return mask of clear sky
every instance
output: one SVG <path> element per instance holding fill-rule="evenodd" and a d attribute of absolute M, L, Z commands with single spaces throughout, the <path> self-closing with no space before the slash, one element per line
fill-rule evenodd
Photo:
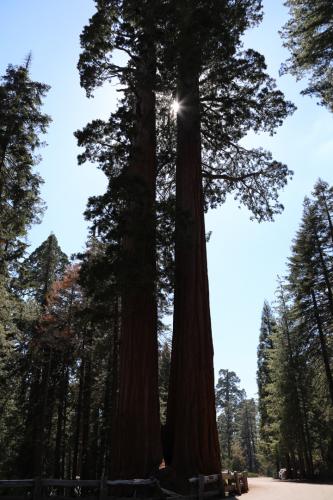
<path fill-rule="evenodd" d="M 298 107 L 294 115 L 287 119 L 274 137 L 250 135 L 246 144 L 269 148 L 277 160 L 285 162 L 295 173 L 294 178 L 280 195 L 286 210 L 272 223 L 252 223 L 245 208 L 240 210 L 231 198 L 224 206 L 208 214 L 206 219 L 207 229 L 213 232 L 208 247 L 211 308 L 215 351 L 215 369 L 227 368 L 236 372 L 249 396 L 255 396 L 257 390 L 255 381 L 256 357 L 261 311 L 264 299 L 273 301 L 277 275 L 285 274 L 285 263 L 290 251 L 290 246 L 301 217 L 303 196 L 309 195 L 318 176 L 333 184 L 332 158 L 333 154 L 333 115 L 317 105 L 314 99 L 299 95 L 305 82 L 297 82 L 291 77 L 278 78 L 279 66 L 288 55 L 277 32 L 288 18 L 282 0 L 264 0 L 265 17 L 260 27 L 248 33 L 244 44 L 265 54 L 270 75 L 277 78 L 278 86 Z M 50 84 L 52 88 L 45 102 L 45 111 L 51 115 L 53 120 L 46 138 L 48 145 L 42 152 L 43 160 L 38 169 L 45 180 L 42 195 L 48 207 L 42 223 L 31 230 L 28 236 L 32 249 L 37 246 L 53 231 L 56 235 L 63 250 L 70 254 L 83 249 L 87 234 L 87 225 L 82 216 L 88 196 L 103 192 L 106 178 L 93 166 L 77 166 L 76 158 L 78 151 L 73 133 L 94 118 L 106 118 L 116 105 L 117 94 L 112 86 L 97 90 L 94 99 L 87 99 L 79 84 L 79 77 L 76 67 L 80 50 L 79 43 L 80 32 L 94 11 L 94 0 L 0 0 L 0 73 L 4 74 L 7 63 L 20 64 L 28 52 L 32 51 L 32 78 Z"/>

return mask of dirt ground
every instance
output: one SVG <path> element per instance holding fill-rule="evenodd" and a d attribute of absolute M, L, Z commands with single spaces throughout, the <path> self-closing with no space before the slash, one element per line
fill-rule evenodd
<path fill-rule="evenodd" d="M 333 485 L 309 484 L 275 480 L 268 478 L 249 478 L 249 485 L 250 491 L 246 494 L 235 497 L 244 500 L 333 500 Z"/>

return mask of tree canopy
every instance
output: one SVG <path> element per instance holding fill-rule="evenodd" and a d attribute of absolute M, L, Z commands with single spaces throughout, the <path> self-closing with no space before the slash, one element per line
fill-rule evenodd
<path fill-rule="evenodd" d="M 320 103 L 328 107 L 330 111 L 333 111 L 333 86 L 332 82 L 333 74 L 333 6 L 331 0 L 289 0 L 284 3 L 289 9 L 289 19 L 283 28 L 282 33 L 284 44 L 290 51 L 290 56 L 286 63 L 282 66 L 282 73 L 289 72 L 298 78 L 309 77 L 308 85 L 302 94 L 312 95 L 318 98 Z"/>

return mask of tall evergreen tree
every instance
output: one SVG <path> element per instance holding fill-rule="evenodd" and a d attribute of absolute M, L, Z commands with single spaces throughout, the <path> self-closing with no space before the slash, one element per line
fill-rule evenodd
<path fill-rule="evenodd" d="M 112 463 L 112 477 L 148 477 L 159 467 L 162 457 L 159 415 L 158 384 L 158 355 L 157 332 L 155 212 L 156 178 L 155 93 L 156 79 L 156 53 L 157 5 L 150 5 L 146 2 L 118 2 L 97 0 L 97 11 L 82 34 L 81 40 L 84 50 L 79 63 L 82 84 L 89 94 L 94 86 L 117 75 L 127 87 L 127 110 L 123 111 L 130 114 L 132 122 L 126 132 L 129 147 L 126 166 L 122 172 L 122 185 L 125 195 L 121 232 L 121 247 L 122 273 L 118 274 L 121 297 L 121 332 L 118 399 L 114 429 Z M 115 48 L 126 52 L 130 58 L 127 67 L 122 69 L 110 63 L 111 53 Z"/>
<path fill-rule="evenodd" d="M 318 342 L 319 351 L 321 354 L 327 380 L 327 384 L 332 404 L 333 406 L 333 380 L 330 359 L 330 350 L 327 338 L 330 334 L 333 309 L 332 279 L 330 265 L 331 254 L 327 254 L 325 250 L 325 236 L 322 236 L 322 219 L 318 219 L 315 204 L 311 204 L 310 200 L 306 199 L 304 205 L 304 211 L 302 223 L 293 247 L 293 254 L 290 260 L 290 286 L 301 309 L 303 317 L 303 321 L 307 321 L 307 327 L 311 335 L 307 341 L 312 342 Z"/>
<path fill-rule="evenodd" d="M 226 450 L 226 455 L 228 466 L 231 466 L 232 450 L 232 445 L 236 430 L 236 418 L 239 406 L 246 396 L 245 391 L 239 388 L 240 381 L 235 372 L 223 369 L 219 371 L 219 376 L 216 388 L 216 404 L 217 410 L 221 412 L 218 418 L 218 421 L 222 445 Z"/>
<path fill-rule="evenodd" d="M 3 274 L 8 266 L 22 256 L 26 247 L 24 240 L 27 230 L 33 222 L 38 221 L 42 206 L 39 193 L 41 177 L 33 170 L 39 159 L 35 151 L 42 145 L 40 135 L 45 132 L 51 118 L 41 112 L 42 101 L 49 89 L 47 85 L 31 80 L 29 73 L 30 57 L 25 65 L 15 66 L 9 65 L 4 76 L 0 79 L 0 222 L 0 270 Z"/>
<path fill-rule="evenodd" d="M 240 404 L 237 417 L 239 438 L 245 456 L 246 464 L 246 470 L 254 472 L 258 471 L 257 443 L 257 415 L 256 402 L 252 399 L 245 399 Z M 234 468 L 235 471 L 240 469 Z"/>
<path fill-rule="evenodd" d="M 51 234 L 48 238 L 25 259 L 19 269 L 19 273 L 16 282 L 22 294 L 34 299 L 42 306 L 46 305 L 48 295 L 54 282 L 62 277 L 69 262 L 67 255 L 62 251 L 54 234 Z"/>
<path fill-rule="evenodd" d="M 1 449 L 9 451 L 3 453 L 0 466 L 9 472 L 13 468 L 21 436 L 15 434 L 14 421 L 20 430 L 22 423 L 18 402 L 20 382 L 19 377 L 19 369 L 21 357 L 20 350 L 26 348 L 21 329 L 24 322 L 30 324 L 36 317 L 35 308 L 29 304 L 21 303 L 17 295 L 13 293 L 13 278 L 27 246 L 25 239 L 27 231 L 33 222 L 37 222 L 42 211 L 42 204 L 39 194 L 39 188 L 42 181 L 34 169 L 40 158 L 35 154 L 42 144 L 40 137 L 46 131 L 50 118 L 41 112 L 42 102 L 48 90 L 49 86 L 32 80 L 29 75 L 30 55 L 22 66 L 9 65 L 5 73 L 0 79 L 0 340 L 0 370 L 1 374 L 0 389 L 1 397 L 0 428 Z"/>
<path fill-rule="evenodd" d="M 276 322 L 273 313 L 269 304 L 265 300 L 262 312 L 261 321 L 258 350 L 257 351 L 257 374 L 258 396 L 258 408 L 260 419 L 260 432 L 262 447 L 265 447 L 266 442 L 268 439 L 268 432 L 269 423 L 267 405 L 267 398 L 271 381 L 270 376 L 270 358 L 273 347 L 273 335 L 276 328 Z"/>
<path fill-rule="evenodd" d="M 310 477 L 314 474 L 331 477 L 332 459 L 332 344 L 331 340 L 332 322 L 332 275 L 331 262 L 333 246 L 332 231 L 332 189 L 320 179 L 315 186 L 312 199 L 305 198 L 302 221 L 293 243 L 291 256 L 288 261 L 288 274 L 284 283 L 280 283 L 278 293 L 278 306 L 276 312 L 276 324 L 270 337 L 272 344 L 266 352 L 268 354 L 265 365 L 266 382 L 263 390 L 259 390 L 259 408 L 264 408 L 266 425 L 261 435 L 260 448 L 272 466 L 276 463 L 277 470 L 281 465 L 287 467 L 290 475 L 294 476 L 296 472 L 302 476 Z M 258 367 L 263 366 L 263 349 L 258 347 Z M 259 389 L 262 381 L 258 376 Z M 258 369 L 258 375 L 263 372 Z"/>
<path fill-rule="evenodd" d="M 321 104 L 326 105 L 332 112 L 333 108 L 333 86 L 332 82 L 333 70 L 333 37 L 332 33 L 333 21 L 333 6 L 330 0 L 289 0 L 284 3 L 289 9 L 289 14 L 290 18 L 283 28 L 282 33 L 284 44 L 289 50 L 291 55 L 282 68 L 282 72 L 289 72 L 298 78 L 301 78 L 310 75 L 310 80 L 308 86 L 302 93 L 315 96 L 319 98 Z"/>
<path fill-rule="evenodd" d="M 220 471 L 214 400 L 213 357 L 210 316 L 204 217 L 205 199 L 212 207 L 223 202 L 227 193 L 233 191 L 259 220 L 272 218 L 282 207 L 276 203 L 277 188 L 285 184 L 288 171 L 285 166 L 272 161 L 270 154 L 258 151 L 247 151 L 237 144 L 247 129 L 272 131 L 291 110 L 264 71 L 263 57 L 253 51 L 240 55 L 240 38 L 244 31 L 260 19 L 260 2 L 205 2 L 198 4 L 185 0 L 173 4 L 175 16 L 176 34 L 172 48 L 175 55 L 176 93 L 179 109 L 177 117 L 176 205 L 174 330 L 167 421 L 168 447 L 168 462 L 183 476 Z M 201 406 L 205 398 L 205 412 Z M 237 76 L 240 82 L 236 91 Z M 198 417 L 193 420 L 193 410 Z"/>
<path fill-rule="evenodd" d="M 68 259 L 59 246 L 55 235 L 51 235 L 20 265 L 19 282 L 16 287 L 23 296 L 28 295 L 39 307 L 39 312 L 36 316 L 34 321 L 26 331 L 24 363 L 22 377 L 22 386 L 27 384 L 29 389 L 25 391 L 25 400 L 22 404 L 25 420 L 21 449 L 19 459 L 19 471 L 26 476 L 33 477 L 42 473 L 45 456 L 45 444 L 48 432 L 48 417 L 50 409 L 48 403 L 52 402 L 52 371 L 57 361 L 54 352 L 54 347 L 47 335 L 41 335 L 41 319 L 46 312 L 50 293 L 55 282 L 61 278 L 65 271 L 65 267 L 68 263 Z"/>
<path fill-rule="evenodd" d="M 203 210 L 209 205 L 214 206 L 224 201 L 227 193 L 232 192 L 247 206 L 258 220 L 270 219 L 283 208 L 277 201 L 277 190 L 286 183 L 289 172 L 286 166 L 274 161 L 269 153 L 261 150 L 246 150 L 237 143 L 251 129 L 273 132 L 293 108 L 274 87 L 274 81 L 267 76 L 262 56 L 253 51 L 240 52 L 240 38 L 245 29 L 260 19 L 260 2 L 251 5 L 241 0 L 235 4 L 231 2 L 209 2 L 195 6 L 188 2 L 162 2 L 153 4 L 160 17 L 156 20 L 153 40 L 157 49 L 158 86 L 153 89 L 177 94 L 180 110 L 177 116 L 177 171 L 175 177 L 173 166 L 175 155 L 174 125 L 165 120 L 158 128 L 168 135 L 158 135 L 160 147 L 157 151 L 162 182 L 157 189 L 166 206 L 172 207 L 176 181 L 176 217 L 175 330 L 173 352 L 175 374 L 171 378 L 165 455 L 168 463 L 174 466 L 181 476 L 220 468 L 215 416 L 211 340 Z M 131 3 L 111 2 L 97 2 L 98 10 L 82 37 L 85 50 L 81 57 L 80 70 L 83 84 L 89 93 L 106 79 L 118 76 L 125 88 L 125 100 L 107 124 L 97 120 L 78 135 L 80 144 L 88 147 L 81 160 L 92 158 L 94 151 L 111 181 L 106 195 L 91 201 L 90 213 L 101 233 L 112 238 L 107 215 L 117 212 L 116 208 L 130 206 L 140 190 L 136 184 L 131 191 L 127 176 L 116 176 L 131 163 L 134 112 L 138 89 L 137 73 L 144 22 L 139 9 L 132 24 L 127 22 L 131 17 Z M 189 391 L 193 396 L 196 408 L 200 408 L 200 401 L 209 394 L 206 414 L 202 413 L 202 422 L 194 429 L 191 407 L 183 406 Z M 110 59 L 113 48 L 123 50 L 129 58 L 129 64 L 122 68 Z M 128 181 L 124 191 L 130 194 L 116 202 L 122 178 Z M 196 310 L 200 316 L 189 328 L 193 319 L 192 310 Z M 201 374 L 196 371 L 198 365 L 206 368 Z M 159 98 L 158 107 L 163 107 L 163 98 Z M 192 287 L 193 276 L 199 277 Z M 206 162 L 202 172 L 202 156 Z M 126 15 L 119 15 L 124 6 Z M 129 213 L 129 220 L 138 220 Z M 133 266 L 126 265 L 127 269 L 133 272 Z M 184 426 L 186 433 L 177 430 Z M 203 152 L 201 156 L 201 129 Z M 134 246 L 140 246 L 138 237 Z M 155 76 L 150 72 L 151 82 Z M 125 275 L 124 282 L 131 279 Z M 193 25 L 198 36 L 194 36 Z M 182 330 L 185 324 L 186 335 Z"/>

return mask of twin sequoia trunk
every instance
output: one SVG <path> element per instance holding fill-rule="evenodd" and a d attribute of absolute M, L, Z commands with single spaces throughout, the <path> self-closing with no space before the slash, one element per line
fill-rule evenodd
<path fill-rule="evenodd" d="M 155 239 L 155 219 L 154 215 L 156 171 L 155 100 L 151 71 L 147 72 L 143 85 L 137 86 L 137 105 L 136 142 L 128 174 L 128 183 L 133 186 L 133 200 L 129 200 L 129 207 L 127 233 L 124 243 L 125 267 L 128 265 L 121 306 L 121 319 L 119 381 L 119 389 L 115 419 L 113 429 L 111 474 L 113 478 L 147 478 L 157 469 L 162 459 L 159 412 L 158 381 L 157 309 L 155 287 L 156 276 Z M 152 70 L 152 66 L 145 60 L 146 69 Z"/>
<path fill-rule="evenodd" d="M 209 301 L 202 181 L 199 96 L 198 73 L 194 68 L 188 51 L 184 51 L 179 70 L 178 97 L 180 105 L 177 121 L 176 211 L 174 330 L 166 429 L 166 460 L 175 470 L 178 476 L 187 477 L 201 473 L 211 474 L 220 472 L 220 455 L 216 422 L 212 340 Z"/>

